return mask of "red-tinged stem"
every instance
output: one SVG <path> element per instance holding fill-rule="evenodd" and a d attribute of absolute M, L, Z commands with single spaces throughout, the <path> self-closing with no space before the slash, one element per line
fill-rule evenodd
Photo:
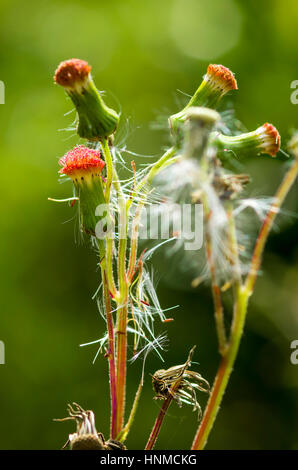
<path fill-rule="evenodd" d="M 127 325 L 128 303 L 128 285 L 126 269 L 127 229 L 128 231 L 128 211 L 126 207 L 126 202 L 121 193 L 119 196 L 120 218 L 120 236 L 118 248 L 118 272 L 119 294 L 117 317 L 117 399 L 117 423 L 116 427 L 117 431 L 117 436 L 121 431 L 124 423 L 125 407 L 126 383 L 126 373 L 127 367 L 126 363 L 127 357 Z"/>
<path fill-rule="evenodd" d="M 246 317 L 249 299 L 253 291 L 261 261 L 263 250 L 272 226 L 281 206 L 297 177 L 298 171 L 298 161 L 296 160 L 286 174 L 275 196 L 275 200 L 268 212 L 256 242 L 249 272 L 243 287 L 237 282 L 233 321 L 231 329 L 230 339 L 226 351 L 221 360 L 211 393 L 205 410 L 204 415 L 192 445 L 192 450 L 200 450 L 204 449 L 218 412 L 237 356 L 241 340 Z"/>
<path fill-rule="evenodd" d="M 152 450 L 154 447 L 156 443 L 163 421 L 168 410 L 173 400 L 175 393 L 177 390 L 180 384 L 181 380 L 180 379 L 174 383 L 171 387 L 170 392 L 169 390 L 169 395 L 163 403 L 152 430 L 145 448 L 145 450 Z"/>
<path fill-rule="evenodd" d="M 158 415 L 151 433 L 145 448 L 145 450 L 151 450 L 153 449 L 155 445 L 165 416 L 168 409 L 172 401 L 172 396 L 169 396 L 163 403 L 162 407 Z"/>
<path fill-rule="evenodd" d="M 239 288 L 235 307 L 234 318 L 232 328 L 231 339 L 226 352 L 222 358 L 215 378 L 214 383 L 203 417 L 192 445 L 192 450 L 202 450 L 205 446 L 220 407 L 234 364 L 238 352 L 241 339 L 246 316 L 248 297 L 247 292 L 244 288 Z"/>
<path fill-rule="evenodd" d="M 254 288 L 261 262 L 265 244 L 279 210 L 297 177 L 298 171 L 298 159 L 296 159 L 286 174 L 275 196 L 274 201 L 269 210 L 261 228 L 259 235 L 256 242 L 249 271 L 245 283 L 247 289 L 251 294 Z"/>
<path fill-rule="evenodd" d="M 116 379 L 115 356 L 114 326 L 113 321 L 111 303 L 110 297 L 107 285 L 106 273 L 102 271 L 103 286 L 104 292 L 104 299 L 106 316 L 108 333 L 109 344 L 108 348 L 109 374 L 110 389 L 111 409 L 110 432 L 111 439 L 115 439 L 117 435 L 116 422 L 117 424 L 117 402 Z"/>
<path fill-rule="evenodd" d="M 116 435 L 118 435 L 121 431 L 123 426 L 124 420 L 125 406 L 126 384 L 126 376 L 127 344 L 127 301 L 120 309 L 118 313 L 117 342 L 117 375 L 116 373 L 117 381 L 117 412 Z"/>

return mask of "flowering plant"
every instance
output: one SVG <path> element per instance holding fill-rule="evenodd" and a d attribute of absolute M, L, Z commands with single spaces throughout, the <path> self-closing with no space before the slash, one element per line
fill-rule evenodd
<path fill-rule="evenodd" d="M 96 248 L 101 274 L 101 289 L 98 295 L 98 306 L 106 325 L 106 334 L 96 342 L 109 364 L 110 399 L 111 407 L 110 435 L 107 441 L 96 431 L 94 414 L 75 404 L 69 407 L 69 418 L 77 422 L 77 432 L 69 437 L 68 442 L 73 449 L 123 450 L 125 441 L 133 424 L 144 382 L 145 361 L 148 353 L 153 350 L 159 355 L 165 344 L 165 336 L 155 336 L 154 323 L 157 317 L 163 323 L 170 321 L 161 307 L 147 266 L 152 252 L 165 242 L 156 245 L 150 250 L 140 250 L 140 230 L 147 217 L 145 209 L 154 206 L 149 228 L 151 235 L 157 225 L 157 220 L 160 215 L 167 220 L 171 228 L 170 240 L 174 241 L 184 258 L 197 266 L 198 275 L 193 281 L 193 287 L 203 281 L 210 282 L 213 299 L 220 363 L 212 388 L 198 371 L 190 370 L 194 347 L 190 351 L 185 363 L 156 371 L 152 376 L 154 393 L 163 403 L 145 447 L 148 451 L 154 447 L 168 408 L 172 402 L 191 404 L 199 413 L 199 426 L 192 445 L 193 450 L 204 448 L 216 417 L 236 359 L 245 322 L 249 299 L 253 292 L 267 238 L 282 204 L 297 176 L 298 168 L 297 137 L 291 141 L 292 162 L 273 200 L 266 206 L 261 229 L 253 248 L 240 245 L 243 215 L 248 207 L 258 207 L 258 201 L 243 197 L 250 180 L 249 175 L 235 173 L 233 163 L 235 156 L 242 158 L 265 154 L 275 157 L 280 148 L 280 137 L 276 127 L 267 123 L 250 132 L 243 133 L 229 126 L 224 115 L 216 110 L 225 93 L 239 89 L 232 71 L 221 65 L 210 65 L 202 82 L 187 105 L 168 119 L 173 145 L 155 162 L 137 171 L 135 163 L 131 162 L 131 178 L 120 180 L 118 169 L 126 162 L 114 141 L 121 115 L 106 105 L 91 76 L 91 66 L 78 58 L 61 62 L 55 74 L 55 82 L 63 87 L 75 106 L 77 113 L 77 134 L 86 141 L 72 150 L 60 159 L 60 175 L 71 180 L 73 185 L 73 196 L 63 201 L 77 202 L 81 231 Z M 202 215 L 201 226 L 195 225 L 195 232 L 204 226 L 204 236 L 200 247 L 187 249 L 188 232 L 174 229 L 178 208 L 184 204 L 190 205 L 189 218 L 192 223 L 195 213 L 192 209 L 200 205 Z M 125 421 L 125 405 L 127 364 L 127 347 L 130 340 L 133 346 L 133 359 L 143 355 L 143 371 L 132 408 Z M 233 314 L 231 324 L 227 325 L 221 294 L 229 287 L 233 293 Z M 209 399 L 203 415 L 196 392 L 209 393 Z"/>

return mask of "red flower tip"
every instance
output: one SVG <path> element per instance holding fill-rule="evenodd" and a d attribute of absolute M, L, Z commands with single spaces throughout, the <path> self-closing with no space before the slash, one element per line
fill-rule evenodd
<path fill-rule="evenodd" d="M 260 135 L 262 139 L 262 147 L 265 152 L 270 155 L 274 157 L 280 149 L 281 142 L 281 138 L 279 133 L 277 129 L 271 124 L 270 123 L 266 123 L 264 124 L 259 129 Z"/>
<path fill-rule="evenodd" d="M 237 90 L 238 88 L 236 80 L 233 73 L 227 68 L 222 65 L 212 64 L 208 65 L 207 73 L 205 79 L 209 80 L 215 83 L 222 88 L 225 93 L 231 90 Z"/>
<path fill-rule="evenodd" d="M 74 87 L 76 84 L 84 82 L 87 78 L 91 70 L 91 66 L 85 61 L 78 59 L 69 59 L 71 60 L 64 61 L 60 63 L 55 73 L 54 80 L 56 83 L 64 87 Z"/>
<path fill-rule="evenodd" d="M 58 171 L 63 174 L 72 175 L 76 172 L 82 172 L 93 170 L 100 174 L 105 164 L 105 162 L 100 158 L 101 154 L 98 150 L 90 149 L 81 145 L 76 147 L 59 160 L 59 164 L 64 167 Z"/>

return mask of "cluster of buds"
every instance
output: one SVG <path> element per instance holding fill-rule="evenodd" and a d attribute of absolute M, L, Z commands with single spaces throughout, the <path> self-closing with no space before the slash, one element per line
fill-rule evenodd
<path fill-rule="evenodd" d="M 68 417 L 60 419 L 55 419 L 55 421 L 61 421 L 72 420 L 76 421 L 77 428 L 75 433 L 69 435 L 68 439 L 63 448 L 64 449 L 69 445 L 71 450 L 107 450 L 111 451 L 115 450 L 119 451 L 126 450 L 126 448 L 121 442 L 114 440 L 105 441 L 103 434 L 96 431 L 95 420 L 94 413 L 90 410 L 85 411 L 81 406 L 74 402 L 72 407 L 69 403 L 67 410 L 68 410 Z"/>
<path fill-rule="evenodd" d="M 97 141 L 110 136 L 115 132 L 119 119 L 119 115 L 112 109 L 107 106 L 95 85 L 91 76 L 91 66 L 85 61 L 78 59 L 71 59 L 60 63 L 56 71 L 54 78 L 55 82 L 63 87 L 72 100 L 77 110 L 79 120 L 77 129 L 78 135 L 91 141 Z"/>
<path fill-rule="evenodd" d="M 98 150 L 90 149 L 83 146 L 78 146 L 67 153 L 64 157 L 60 159 L 59 163 L 62 167 L 59 172 L 70 177 L 74 185 L 76 197 L 79 199 L 80 215 L 80 222 L 82 230 L 88 234 L 95 235 L 95 230 L 97 222 L 95 214 L 96 208 L 100 205 L 105 204 L 105 200 L 101 172 L 106 163 L 101 159 L 101 155 Z"/>
<path fill-rule="evenodd" d="M 193 409 L 198 411 L 200 418 L 201 414 L 201 408 L 196 397 L 196 390 L 208 393 L 210 392 L 210 387 L 208 381 L 203 378 L 198 372 L 187 370 L 191 365 L 192 357 L 195 349 L 195 345 L 190 351 L 187 360 L 184 364 L 171 367 L 166 370 L 162 369 L 155 372 L 152 377 L 153 389 L 155 393 L 155 399 L 159 399 L 166 400 L 170 395 L 175 402 L 181 407 L 183 402 L 193 405 Z"/>
<path fill-rule="evenodd" d="M 190 107 L 204 107 L 212 109 L 216 109 L 221 99 L 231 90 L 237 90 L 237 83 L 233 74 L 229 69 L 221 65 L 210 64 L 201 84 L 184 109 L 173 115 L 169 119 L 169 124 L 173 135 L 178 142 L 182 139 L 181 129 L 187 117 L 187 112 Z"/>

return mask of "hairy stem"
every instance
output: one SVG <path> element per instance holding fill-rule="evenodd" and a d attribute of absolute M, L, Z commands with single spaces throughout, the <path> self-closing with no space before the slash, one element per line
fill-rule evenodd
<path fill-rule="evenodd" d="M 107 169 L 107 178 L 105 196 L 107 203 L 110 203 L 112 183 L 115 189 L 118 199 L 118 204 L 120 212 L 118 254 L 118 283 L 119 293 L 116 289 L 113 274 L 113 254 L 114 240 L 107 236 L 106 245 L 106 268 L 108 285 L 109 289 L 117 303 L 117 319 L 116 332 L 117 336 L 116 389 L 116 397 L 117 407 L 116 420 L 113 416 L 113 437 L 116 437 L 120 432 L 123 425 L 125 406 L 126 372 L 127 346 L 127 319 L 128 289 L 126 271 L 126 252 L 127 240 L 128 218 L 128 212 L 126 208 L 126 202 L 113 161 L 107 138 L 102 140 L 102 150 L 106 161 Z"/>
<path fill-rule="evenodd" d="M 215 263 L 211 236 L 208 228 L 209 220 L 208 220 L 212 215 L 209 209 L 206 198 L 204 198 L 203 204 L 204 202 L 205 222 L 205 244 L 206 256 L 211 278 L 211 285 L 214 307 L 215 321 L 218 340 L 220 354 L 224 355 L 227 345 L 226 333 L 225 329 L 224 318 L 224 312 L 221 297 L 221 293 L 220 288 L 217 281 L 216 268 Z"/>
<path fill-rule="evenodd" d="M 296 178 L 298 173 L 298 161 L 296 160 L 287 172 L 275 196 L 275 199 L 269 210 L 259 233 L 255 246 L 249 272 L 243 287 L 239 281 L 236 287 L 233 321 L 228 345 L 220 363 L 202 421 L 195 436 L 192 446 L 192 450 L 199 450 L 204 448 L 220 407 L 238 352 L 245 322 L 248 304 L 249 299 L 253 291 L 259 268 L 261 263 L 261 259 L 265 244 L 277 214 Z M 235 227 L 231 226 L 232 230 L 232 237 L 237 235 L 234 233 Z M 236 237 L 233 242 L 236 243 Z M 232 224 L 235 224 L 233 219 Z M 236 244 L 233 248 L 236 249 Z"/>
<path fill-rule="evenodd" d="M 128 303 L 128 291 L 129 293 L 126 269 L 126 255 L 127 241 L 128 219 L 128 212 L 126 208 L 126 201 L 121 193 L 119 196 L 120 220 L 120 227 L 118 253 L 118 273 L 119 297 L 117 315 L 117 404 L 118 408 L 117 413 L 117 435 L 121 432 L 124 423 L 125 405 L 126 383 L 127 339 L 127 325 Z"/>
<path fill-rule="evenodd" d="M 117 435 L 116 423 L 117 421 L 117 401 L 116 380 L 115 357 L 114 329 L 112 312 L 111 303 L 110 297 L 107 285 L 106 274 L 104 270 L 102 270 L 103 287 L 104 293 L 104 298 L 106 317 L 108 333 L 109 343 L 107 355 L 109 363 L 109 375 L 110 387 L 111 409 L 110 432 L 111 439 L 115 439 Z"/>
<path fill-rule="evenodd" d="M 247 306 L 249 296 L 247 290 L 239 288 L 236 302 L 230 342 L 226 351 L 221 360 L 220 364 L 203 417 L 192 445 L 192 450 L 200 450 L 204 448 L 215 420 L 232 371 L 239 347 L 246 316 Z"/>
<path fill-rule="evenodd" d="M 127 356 L 127 303 L 121 307 L 120 307 L 118 312 L 117 327 L 117 393 L 117 413 L 116 436 L 121 432 L 123 426 L 125 409 L 126 382 Z"/>
<path fill-rule="evenodd" d="M 116 438 L 122 442 L 124 442 L 126 439 L 133 423 L 139 403 L 142 390 L 144 381 L 143 373 L 136 393 L 135 397 L 128 420 L 125 426 L 118 437 Z"/>
<path fill-rule="evenodd" d="M 110 296 L 107 278 L 105 259 L 105 245 L 103 240 L 97 240 L 99 250 L 101 274 L 102 278 L 103 288 L 103 297 L 105 310 L 106 320 L 108 332 L 108 350 L 107 354 L 109 365 L 109 376 L 110 390 L 111 408 L 110 431 L 111 438 L 115 438 L 116 434 L 117 403 L 116 382 L 115 353 L 114 329 L 112 312 Z"/>
<path fill-rule="evenodd" d="M 170 388 L 168 397 L 164 400 L 163 404 L 157 417 L 145 448 L 145 450 L 151 450 L 153 449 L 155 445 L 164 419 L 168 409 L 172 402 L 175 394 L 180 384 L 181 380 L 179 379 Z"/>
<path fill-rule="evenodd" d="M 105 188 L 105 200 L 106 200 L 108 204 L 110 201 L 110 197 L 111 189 L 113 181 L 114 168 L 113 167 L 113 162 L 108 142 L 108 139 L 105 138 L 101 140 L 102 150 L 105 158 L 107 173 L 107 178 Z"/>
<path fill-rule="evenodd" d="M 151 183 L 153 179 L 157 174 L 160 171 L 168 165 L 171 164 L 174 159 L 173 158 L 177 150 L 176 146 L 173 146 L 165 152 L 159 160 L 152 165 L 149 172 L 145 176 L 139 183 L 133 191 L 127 203 L 127 208 L 129 208 L 132 203 L 139 194 L 145 187 Z"/>
<path fill-rule="evenodd" d="M 131 204 L 135 197 L 139 196 L 140 198 L 137 204 L 132 226 L 132 231 L 130 251 L 129 265 L 128 270 L 128 278 L 131 282 L 135 270 L 135 266 L 137 254 L 138 244 L 139 223 L 140 221 L 141 212 L 146 202 L 148 194 L 148 186 L 156 175 L 160 171 L 173 161 L 173 157 L 177 150 L 175 146 L 173 146 L 165 152 L 163 156 L 156 162 L 152 166 L 150 170 L 146 175 L 135 188 L 131 195 L 130 199 L 127 202 L 127 208 L 129 208 Z M 140 192 L 143 190 L 143 193 Z"/>
<path fill-rule="evenodd" d="M 275 196 L 274 201 L 269 210 L 264 221 L 255 245 L 250 267 L 245 283 L 245 285 L 250 294 L 252 294 L 258 273 L 260 267 L 265 244 L 279 210 L 297 177 L 298 171 L 298 159 L 296 159 L 285 175 L 283 180 Z"/>

